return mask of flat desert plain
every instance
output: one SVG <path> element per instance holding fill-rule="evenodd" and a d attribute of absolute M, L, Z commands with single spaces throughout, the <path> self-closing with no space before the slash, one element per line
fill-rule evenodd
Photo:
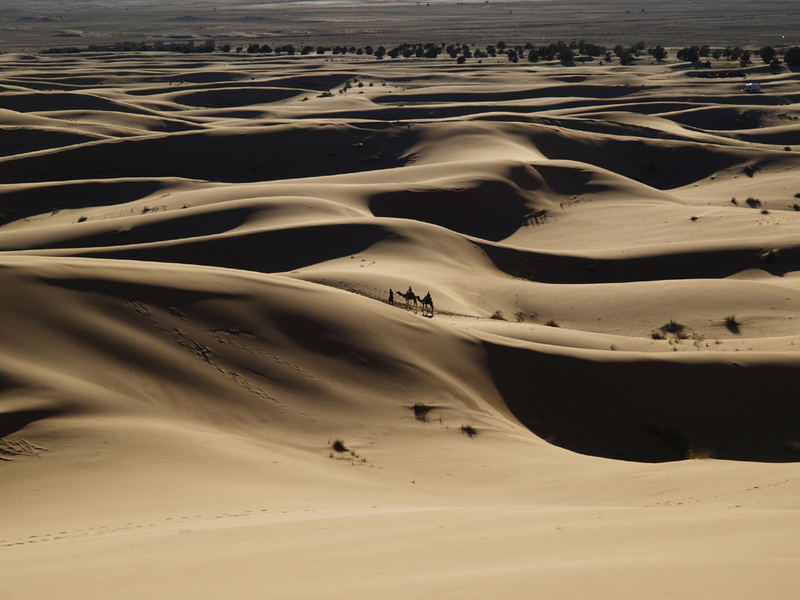
<path fill-rule="evenodd" d="M 384 62 L 351 58 L 97 53 L 62 56 L 8 54 L 0 57 L 0 213 L 0 599 L 177 598 L 796 598 L 800 576 L 800 315 L 800 92 L 797 73 L 750 67 L 745 78 L 702 78 L 686 64 L 560 66 L 435 60 Z M 416 297 L 431 293 L 434 313 L 400 297 L 411 286 Z M 744 81 L 762 82 L 762 93 L 742 93 Z"/>
<path fill-rule="evenodd" d="M 209 39 L 236 46 L 253 42 L 276 44 L 296 43 L 331 46 L 342 43 L 359 46 L 423 41 L 472 43 L 483 46 L 503 40 L 509 42 L 529 41 L 545 45 L 558 40 L 584 39 L 609 45 L 629 45 L 643 39 L 650 45 L 716 45 L 791 46 L 800 43 L 800 14 L 796 0 L 506 0 L 169 0 L 5 0 L 0 3 L 0 50 L 35 50 L 52 46 L 81 46 L 160 40 L 178 42 Z"/>

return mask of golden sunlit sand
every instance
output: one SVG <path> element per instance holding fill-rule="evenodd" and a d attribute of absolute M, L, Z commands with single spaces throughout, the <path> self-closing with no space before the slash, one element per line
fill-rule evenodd
<path fill-rule="evenodd" d="M 751 67 L 746 78 L 699 78 L 687 64 L 576 66 L 308 57 L 88 53 L 56 56 L 0 55 L 0 117 L 4 142 L 0 162 L 0 546 L 1 598 L 679 598 L 794 598 L 800 570 L 800 408 L 794 392 L 800 360 L 800 178 L 800 97 L 794 72 Z M 431 292 L 433 316 L 399 297 L 410 286 L 420 299 Z M 763 83 L 759 95 L 741 91 L 746 80 Z"/>

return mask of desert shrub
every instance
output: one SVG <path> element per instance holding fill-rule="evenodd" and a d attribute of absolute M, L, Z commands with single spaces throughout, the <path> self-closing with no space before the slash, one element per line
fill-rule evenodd
<path fill-rule="evenodd" d="M 757 52 L 760 56 L 765 64 L 770 64 L 776 55 L 776 51 L 773 47 L 769 46 L 764 46 Z"/>
<path fill-rule="evenodd" d="M 571 64 L 574 60 L 575 54 L 572 48 L 566 48 L 559 52 L 558 58 L 561 62 L 565 64 Z"/>
<path fill-rule="evenodd" d="M 736 317 L 733 315 L 729 315 L 724 318 L 724 325 L 731 333 L 738 334 L 740 333 L 740 327 L 741 323 L 737 321 Z"/>
<path fill-rule="evenodd" d="M 477 434 L 478 433 L 476 429 L 470 425 L 462 425 L 460 429 L 461 429 L 461 432 L 471 438 L 474 438 Z"/>
<path fill-rule="evenodd" d="M 343 441 L 339 439 L 337 439 L 331 444 L 331 448 L 335 451 L 339 453 L 343 453 L 348 451 L 348 448 L 345 446 Z"/>
<path fill-rule="evenodd" d="M 677 51 L 676 57 L 677 55 L 678 60 L 690 62 L 698 62 L 700 55 L 700 48 L 697 46 L 692 46 L 690 47 L 685 47 Z"/>
<path fill-rule="evenodd" d="M 88 219 L 87 218 L 86 216 L 80 216 L 78 220 L 79 223 L 84 222 Z"/>
<path fill-rule="evenodd" d="M 652 332 L 651 334 L 651 338 L 655 340 L 663 340 L 665 339 L 663 334 L 659 332 Z"/>
<path fill-rule="evenodd" d="M 660 327 L 659 329 L 662 334 L 672 334 L 680 337 L 684 334 L 686 326 L 674 320 L 670 320 L 670 321 Z"/>
<path fill-rule="evenodd" d="M 629 65 L 634 63 L 636 59 L 632 53 L 628 51 L 624 51 L 620 57 L 620 65 Z"/>
<path fill-rule="evenodd" d="M 598 57 L 602 55 L 606 52 L 606 48 L 592 43 L 586 43 L 582 41 L 578 43 L 578 48 L 581 54 L 594 57 Z"/>
<path fill-rule="evenodd" d="M 427 415 L 434 407 L 425 404 L 420 402 L 416 402 L 411 408 L 414 413 L 415 418 L 420 421 L 427 421 Z"/>
<path fill-rule="evenodd" d="M 552 320 L 547 321 L 546 325 L 550 327 L 559 327 L 558 323 L 551 319 Z"/>
<path fill-rule="evenodd" d="M 787 66 L 794 66 L 792 67 L 800 66 L 800 47 L 794 46 L 788 49 L 784 55 L 784 61 Z"/>
<path fill-rule="evenodd" d="M 734 197 L 732 198 L 731 199 L 731 203 L 734 205 L 738 205 L 738 203 L 735 197 Z"/>
<path fill-rule="evenodd" d="M 749 51 L 743 51 L 743 52 L 740 58 L 740 66 L 743 67 L 747 66 L 747 65 L 751 64 L 751 55 Z"/>
<path fill-rule="evenodd" d="M 648 53 L 659 62 L 663 61 L 667 57 L 667 53 L 666 49 L 662 46 L 658 45 L 658 46 L 649 49 Z"/>
<path fill-rule="evenodd" d="M 746 201 L 747 204 L 752 208 L 756 208 L 761 206 L 761 202 L 757 199 L 752 197 L 748 197 Z"/>
<path fill-rule="evenodd" d="M 498 320 L 506 320 L 501 311 L 497 310 L 490 317 L 491 319 Z"/>
<path fill-rule="evenodd" d="M 743 170 L 744 172 L 747 176 L 752 178 L 755 174 L 756 172 L 760 170 L 760 169 L 761 168 L 756 165 L 746 165 Z"/>

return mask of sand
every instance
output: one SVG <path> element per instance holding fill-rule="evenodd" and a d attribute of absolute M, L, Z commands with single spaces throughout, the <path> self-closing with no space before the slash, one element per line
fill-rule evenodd
<path fill-rule="evenodd" d="M 749 68 L 746 79 L 700 79 L 687 65 L 579 66 L 360 60 L 349 58 L 94 53 L 74 56 L 2 55 L 0 109 L 4 143 L 0 160 L 0 598 L 350 598 L 794 598 L 800 578 L 800 412 L 793 390 L 800 361 L 800 246 L 800 97 L 794 72 Z M 434 300 L 433 317 L 398 298 L 407 287 Z M 763 94 L 744 94 L 742 81 L 761 81 Z"/>

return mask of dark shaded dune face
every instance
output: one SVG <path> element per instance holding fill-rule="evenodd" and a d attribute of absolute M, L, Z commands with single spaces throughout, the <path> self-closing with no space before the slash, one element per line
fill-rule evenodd
<path fill-rule="evenodd" d="M 228 210 L 222 209 L 215 210 L 213 215 L 203 214 L 184 214 L 186 211 L 176 211 L 163 220 L 136 226 L 127 224 L 117 228 L 105 228 L 101 231 L 88 233 L 78 230 L 70 233 L 50 237 L 38 243 L 35 239 L 28 243 L 15 243 L 15 249 L 57 248 L 79 248 L 130 245 L 208 236 L 227 232 L 244 224 L 252 214 L 252 210 L 245 208 Z M 4 245 L 3 240 L 0 240 L 0 250 Z"/>
<path fill-rule="evenodd" d="M 734 130 L 753 129 L 778 124 L 783 120 L 791 120 L 792 115 L 779 108 L 735 108 L 705 107 L 663 115 L 671 120 L 683 124 L 707 130 L 729 131 Z"/>
<path fill-rule="evenodd" d="M 0 146 L 0 157 L 72 145 L 97 140 L 99 136 L 93 136 L 65 131 L 34 128 L 27 128 L 11 132 L 8 136 L 8 143 Z"/>
<path fill-rule="evenodd" d="M 357 75 L 357 72 L 323 73 L 312 73 L 314 72 L 294 75 L 277 77 L 272 77 L 268 79 L 268 84 L 275 87 L 294 88 L 299 88 L 318 91 L 326 91 L 342 85 Z"/>
<path fill-rule="evenodd" d="M 142 177 L 179 177 L 227 182 L 263 181 L 329 175 L 402 166 L 406 161 L 401 157 L 416 139 L 416 133 L 408 128 L 383 126 L 368 128 L 339 125 L 316 125 L 305 127 L 292 125 L 270 127 L 182 133 L 164 136 L 105 142 L 0 161 L 0 178 L 8 182 L 24 182 L 79 179 L 102 179 L 131 176 Z"/>
<path fill-rule="evenodd" d="M 177 209 L 167 209 L 163 204 L 171 195 L 168 190 L 149 199 L 132 206 L 120 216 L 115 197 L 106 190 L 96 194 L 97 200 L 106 199 L 110 203 L 103 207 L 114 217 L 93 216 L 92 220 L 74 228 L 52 228 L 45 234 L 26 236 L 24 231 L 9 234 L 0 238 L 0 250 L 17 250 L 113 247 L 140 245 L 225 234 L 241 228 L 245 230 L 272 229 L 333 219 L 361 217 L 362 213 L 337 204 L 312 198 L 264 198 L 248 199 L 192 208 L 185 204 Z M 183 198 L 192 198 L 192 188 L 183 191 Z M 40 192 L 44 195 L 48 190 L 41 187 Z M 302 210 L 297 209 L 302 202 Z"/>
<path fill-rule="evenodd" d="M 0 107 L 21 112 L 37 112 L 55 110 L 93 110 L 137 113 L 142 111 L 132 106 L 86 93 L 44 92 L 35 93 L 25 92 L 23 93 L 8 93 L 0 94 Z"/>
<path fill-rule="evenodd" d="M 590 193 L 598 189 L 596 186 L 589 185 L 594 175 L 591 170 L 583 170 L 573 167 L 567 167 L 554 165 L 536 164 L 535 169 L 544 179 L 548 187 L 553 191 L 562 195 L 572 195 Z"/>
<path fill-rule="evenodd" d="M 377 194 L 369 199 L 369 208 L 375 216 L 413 219 L 442 226 L 460 233 L 495 241 L 508 237 L 524 224 L 526 215 L 530 212 L 527 199 L 514 184 L 501 180 L 489 181 L 482 180 L 454 189 L 431 188 L 389 191 Z"/>
<path fill-rule="evenodd" d="M 594 165 L 662 190 L 677 188 L 707 177 L 719 171 L 747 161 L 748 154 L 742 150 L 713 147 L 700 143 L 667 140 L 625 139 L 599 134 L 574 135 L 570 133 L 540 130 L 530 136 L 532 143 L 550 159 L 568 159 Z"/>
<path fill-rule="evenodd" d="M 167 182 L 142 179 L 111 181 L 82 181 L 38 184 L 26 186 L 10 186 L 0 187 L 0 204 L 8 219 L 19 219 L 65 209 L 73 209 L 107 205 L 122 204 L 143 198 L 167 186 Z"/>
<path fill-rule="evenodd" d="M 464 102 L 485 101 L 500 102 L 524 99 L 572 97 L 580 98 L 585 97 L 596 99 L 608 99 L 624 97 L 640 91 L 642 87 L 626 86 L 600 86 L 578 85 L 565 85 L 554 87 L 539 87 L 505 91 L 468 91 L 448 93 L 444 92 L 414 93 L 403 93 L 399 98 L 394 94 L 374 97 L 373 101 L 377 103 L 390 103 L 405 102 L 409 103 Z"/>
<path fill-rule="evenodd" d="M 181 72 L 170 75 L 169 80 L 174 81 L 196 83 L 229 82 L 232 81 L 238 81 L 247 78 L 247 74 L 238 72 L 215 70 L 204 70 L 196 72 Z"/>
<path fill-rule="evenodd" d="M 31 408 L 0 412 L 0 439 L 14 433 L 35 422 L 46 419 L 58 416 L 65 411 L 54 408 Z M 2 450 L 0 447 L 0 459 L 2 459 Z"/>
<path fill-rule="evenodd" d="M 22 87 L 39 90 L 66 90 L 83 87 L 95 87 L 107 82 L 106 78 L 86 75 L 82 76 L 72 76 L 68 77 L 58 76 L 53 73 L 44 77 L 40 74 L 35 80 L 24 77 L 12 78 Z"/>
<path fill-rule="evenodd" d="M 481 247 L 498 269 L 510 275 L 539 282 L 569 284 L 612 283 L 685 279 L 716 279 L 728 277 L 749 269 L 755 269 L 778 276 L 782 276 L 800 270 L 800 246 L 783 247 L 774 259 L 756 244 L 749 248 L 734 248 L 729 250 L 677 252 L 668 249 L 645 256 L 626 258 L 604 259 L 530 251 L 506 246 L 480 243 Z"/>
<path fill-rule="evenodd" d="M 219 108 L 243 106 L 275 102 L 302 94 L 303 90 L 287 88 L 260 88 L 238 87 L 236 88 L 224 88 L 182 93 L 173 96 L 173 101 L 186 106 Z"/>
<path fill-rule="evenodd" d="M 609 458 L 651 462 L 682 460 L 697 452 L 708 452 L 720 459 L 780 462 L 800 460 L 794 441 L 800 438 L 800 405 L 784 392 L 796 376 L 797 366 L 770 364 L 745 366 L 707 359 L 689 363 L 662 359 L 601 361 L 549 354 L 486 343 L 486 349 L 493 378 L 508 406 L 517 418 L 540 437 L 576 452 Z"/>
<path fill-rule="evenodd" d="M 332 225 L 313 225 L 305 227 L 291 227 L 262 231 L 253 231 L 194 239 L 170 241 L 152 245 L 126 246 L 75 252 L 82 255 L 94 257 L 178 263 L 249 270 L 264 273 L 275 273 L 284 272 L 359 253 L 392 235 L 391 231 L 379 225 L 349 223 Z"/>

